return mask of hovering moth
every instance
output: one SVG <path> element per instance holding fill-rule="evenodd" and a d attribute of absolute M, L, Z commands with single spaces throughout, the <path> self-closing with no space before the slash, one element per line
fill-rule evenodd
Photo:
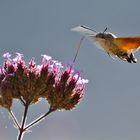
<path fill-rule="evenodd" d="M 89 39 L 94 43 L 100 48 L 105 51 L 108 55 L 114 58 L 115 57 L 117 57 L 121 59 L 122 60 L 126 61 L 130 63 L 137 63 L 137 60 L 134 55 L 134 52 L 138 51 L 138 50 L 140 47 L 140 36 L 132 37 L 118 37 L 115 35 L 109 32 L 106 32 L 107 28 L 102 32 L 97 32 L 93 30 L 88 27 L 81 25 L 83 26 L 78 26 L 74 28 L 72 28 L 72 31 L 75 31 L 80 33 L 85 37 Z"/>

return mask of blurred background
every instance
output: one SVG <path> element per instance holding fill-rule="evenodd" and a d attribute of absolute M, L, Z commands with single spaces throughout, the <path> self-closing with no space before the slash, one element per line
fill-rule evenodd
<path fill-rule="evenodd" d="M 81 37 L 78 33 L 72 31 L 69 29 L 81 24 L 88 26 L 97 31 L 103 31 L 107 26 L 109 32 L 111 32 L 118 36 L 140 36 L 140 1 L 138 0 L 79 0 L 29 0 L 0 0 L 0 56 L 7 51 L 14 55 L 17 52 L 23 53 L 27 62 L 34 56 L 38 64 L 41 62 L 41 54 L 47 54 L 60 61 L 65 65 L 72 62 L 76 51 L 76 47 Z M 24 135 L 24 140 L 83 140 L 140 140 L 140 58 L 140 52 L 135 53 L 138 60 L 139 60 L 137 64 L 130 64 L 118 59 L 114 60 L 110 58 L 103 52 L 90 43 L 88 40 L 85 40 L 80 50 L 75 64 L 75 68 L 81 71 L 82 78 L 86 78 L 90 81 L 85 90 L 85 96 L 83 100 L 75 110 L 70 111 L 56 112 L 52 114 L 37 126 L 32 128 L 32 132 Z M 12 121 L 9 117 L 8 113 L 2 108 L 0 111 L 0 139 L 7 140 L 15 140 L 17 135 L 17 131 L 12 125 Z M 31 107 L 27 122 L 30 122 L 48 109 L 46 102 L 42 101 L 40 103 Z M 20 121 L 23 107 L 18 102 L 14 102 L 13 106 L 14 106 L 13 110 Z M 3 60 L 1 56 L 0 63 L 2 64 Z"/>

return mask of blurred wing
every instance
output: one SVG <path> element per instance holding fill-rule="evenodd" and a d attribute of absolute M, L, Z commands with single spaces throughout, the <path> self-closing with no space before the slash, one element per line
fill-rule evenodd
<path fill-rule="evenodd" d="M 95 43 L 96 36 L 97 32 L 93 30 L 88 27 L 81 25 L 82 26 L 78 26 L 71 29 L 73 31 L 79 32 L 79 33 L 88 39 L 93 43 Z M 99 46 L 99 48 L 100 48 L 100 47 Z"/>
<path fill-rule="evenodd" d="M 74 31 L 78 32 L 87 37 L 91 37 L 92 35 L 92 37 L 96 35 L 97 33 L 97 32 L 93 30 L 88 27 L 81 25 L 82 26 L 78 26 L 71 29 L 73 31 Z"/>
<path fill-rule="evenodd" d="M 115 45 L 116 45 L 121 49 L 127 52 L 132 52 L 137 51 L 140 47 L 140 37 L 117 37 L 119 38 L 114 38 L 114 40 L 113 40 Z"/>

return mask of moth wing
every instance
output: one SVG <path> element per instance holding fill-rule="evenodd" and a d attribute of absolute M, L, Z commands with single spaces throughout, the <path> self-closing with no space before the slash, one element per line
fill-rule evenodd
<path fill-rule="evenodd" d="M 94 36 L 98 33 L 97 32 L 93 30 L 88 27 L 81 25 L 82 26 L 78 26 L 71 29 L 73 31 L 74 31 L 78 32 L 87 37 Z"/>
<path fill-rule="evenodd" d="M 78 26 L 71 29 L 73 31 L 75 31 L 79 33 L 88 39 L 93 43 L 96 44 L 96 38 L 97 32 L 93 30 L 86 26 L 82 25 L 80 26 Z M 100 48 L 102 47 L 99 47 L 99 45 L 95 45 L 97 46 Z"/>
<path fill-rule="evenodd" d="M 114 41 L 114 44 L 118 46 L 119 49 L 129 53 L 129 52 L 133 52 L 137 51 L 140 47 L 140 37 L 116 37 L 118 38 L 114 38 L 113 43 Z"/>

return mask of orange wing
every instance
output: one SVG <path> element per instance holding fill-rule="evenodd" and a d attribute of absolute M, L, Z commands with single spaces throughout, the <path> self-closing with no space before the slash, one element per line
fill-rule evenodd
<path fill-rule="evenodd" d="M 140 37 L 117 37 L 119 38 L 114 38 L 113 42 L 115 42 L 113 43 L 119 47 L 119 49 L 120 49 L 127 52 L 132 52 L 137 51 L 140 47 Z"/>

